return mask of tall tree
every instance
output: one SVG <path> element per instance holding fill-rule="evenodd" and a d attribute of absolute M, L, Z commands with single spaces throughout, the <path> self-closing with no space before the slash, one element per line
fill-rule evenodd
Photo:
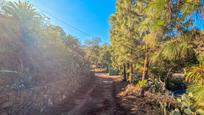
<path fill-rule="evenodd" d="M 137 47 L 140 43 L 140 39 L 138 31 L 137 24 L 139 24 L 141 16 L 137 5 L 135 0 L 128 0 L 124 1 L 122 0 L 118 0 L 117 3 L 117 10 L 115 14 L 110 18 L 110 21 L 112 25 L 111 34 L 111 47 L 112 47 L 114 64 L 118 66 L 123 66 L 123 72 L 124 80 L 126 80 L 126 68 L 130 69 L 128 73 L 133 73 L 133 65 L 136 60 L 137 53 L 136 50 Z"/>
<path fill-rule="evenodd" d="M 195 1 L 190 0 L 186 1 L 180 0 L 177 1 L 171 0 L 124 0 L 126 1 L 121 0 L 117 0 L 117 4 L 116 5 L 117 9 L 115 14 L 111 16 L 110 21 L 112 26 L 111 33 L 111 44 L 113 60 L 113 64 L 119 66 L 123 66 L 124 80 L 126 76 L 126 67 L 129 67 L 129 64 L 135 63 L 138 56 L 140 57 L 144 57 L 143 68 L 143 72 L 142 79 L 145 79 L 148 73 L 150 62 L 150 56 L 152 55 L 152 51 L 156 50 L 159 46 L 160 41 L 166 39 L 166 36 L 171 37 L 170 34 L 176 31 L 177 34 L 186 32 L 186 25 L 189 25 L 190 21 L 183 23 L 186 19 L 186 17 L 199 8 L 201 4 L 201 0 Z M 140 53 L 143 52 L 143 54 Z"/>
<path fill-rule="evenodd" d="M 100 47 L 99 61 L 100 65 L 101 63 L 103 67 L 107 67 L 106 68 L 107 73 L 109 71 L 109 67 L 112 62 L 111 61 L 111 57 L 110 46 L 106 44 L 105 44 L 101 46 Z"/>
<path fill-rule="evenodd" d="M 145 14 L 145 18 L 142 23 L 140 27 L 141 32 L 146 32 L 145 37 L 144 35 L 145 53 L 144 67 L 143 76 L 143 80 L 146 76 L 148 71 L 149 59 L 149 55 L 148 55 L 151 48 L 149 44 L 145 41 L 150 41 L 161 40 L 163 39 L 165 34 L 169 34 L 169 29 L 171 33 L 172 31 L 172 29 L 177 29 L 177 33 L 183 33 L 184 31 L 185 25 L 182 24 L 188 15 L 189 15 L 194 11 L 195 11 L 197 7 L 201 4 L 201 1 L 200 0 L 196 1 L 184 1 L 180 0 L 176 1 L 170 0 L 149 0 L 146 2 L 146 6 L 144 14 Z"/>
<path fill-rule="evenodd" d="M 100 38 L 94 38 L 87 40 L 85 43 L 86 57 L 88 62 L 90 62 L 92 64 L 97 66 L 98 64 L 98 60 L 99 62 L 98 57 L 100 54 L 99 55 L 100 46 L 99 48 L 100 44 Z"/>

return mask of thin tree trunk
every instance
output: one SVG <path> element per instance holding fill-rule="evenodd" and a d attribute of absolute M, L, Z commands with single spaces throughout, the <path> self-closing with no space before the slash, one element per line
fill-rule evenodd
<path fill-rule="evenodd" d="M 145 46 L 145 54 L 144 67 L 142 78 L 143 81 L 146 77 L 148 72 L 149 59 L 148 61 L 148 52 L 147 43 Z"/>
<path fill-rule="evenodd" d="M 126 68 L 126 64 L 123 64 L 123 81 L 127 81 Z"/>
<path fill-rule="evenodd" d="M 130 67 L 130 63 L 127 63 L 127 71 L 128 69 L 127 76 L 129 80 L 130 74 L 130 70 L 129 72 Z"/>
<path fill-rule="evenodd" d="M 133 80 L 134 70 L 133 64 L 131 64 L 130 67 L 130 74 L 131 80 Z"/>
<path fill-rule="evenodd" d="M 109 73 L 109 64 L 107 64 L 106 67 L 106 72 Z"/>

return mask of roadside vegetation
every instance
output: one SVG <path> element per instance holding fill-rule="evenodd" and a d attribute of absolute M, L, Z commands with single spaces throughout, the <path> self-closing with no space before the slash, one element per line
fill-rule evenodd
<path fill-rule="evenodd" d="M 204 35 L 203 31 L 199 29 L 199 25 L 194 24 L 196 21 L 204 17 L 203 4 L 203 0 L 124 0 L 117 0 L 116 9 L 117 7 L 116 13 L 110 17 L 110 22 L 112 26 L 111 32 L 111 45 L 110 45 L 112 64 L 114 67 L 119 69 L 124 81 L 127 81 L 132 84 L 135 88 L 139 90 L 135 95 L 145 96 L 149 92 L 154 93 L 158 99 L 158 94 L 167 98 L 171 97 L 175 99 L 175 101 L 170 101 L 157 100 L 157 103 L 153 102 L 153 106 L 160 108 L 160 113 L 166 115 L 170 114 L 173 115 L 182 115 L 184 114 L 189 115 L 196 114 L 200 115 L 204 114 L 203 96 L 204 64 L 203 66 L 204 42 Z M 129 93 L 134 92 L 133 90 L 129 90 Z"/>
<path fill-rule="evenodd" d="M 62 28 L 56 25 L 51 24 L 49 19 L 46 15 L 39 13 L 29 2 L 7 2 L 0 5 L 0 103 L 1 111 L 10 113 L 8 115 L 19 115 L 32 113 L 36 115 L 42 115 L 49 112 L 49 108 L 63 101 L 71 96 L 75 92 L 89 83 L 92 79 L 92 71 L 96 72 L 107 73 L 110 75 L 120 75 L 122 79 L 118 86 L 123 84 L 125 88 L 121 91 L 115 91 L 118 93 L 119 105 L 128 110 L 133 114 L 172 115 L 204 115 L 204 31 L 199 28 L 204 25 L 197 24 L 196 21 L 204 19 L 204 5 L 203 0 L 117 0 L 116 7 L 116 11 L 110 18 L 111 29 L 110 32 L 110 44 L 100 44 L 100 38 L 93 38 L 87 41 L 82 45 L 77 38 L 64 32 Z"/>
<path fill-rule="evenodd" d="M 62 28 L 56 25 L 51 24 L 48 17 L 43 14 L 39 13 L 35 7 L 28 2 L 23 2 L 20 1 L 16 2 L 6 2 L 1 4 L 0 17 L 0 88 L 0 104 L 1 114 L 18 115 L 26 115 L 30 114 L 39 115 L 43 115 L 48 112 L 50 107 L 52 107 L 73 95 L 78 89 L 87 85 L 93 76 L 91 73 L 90 64 L 88 60 L 85 56 L 86 54 L 84 49 L 77 38 L 64 32 Z"/>

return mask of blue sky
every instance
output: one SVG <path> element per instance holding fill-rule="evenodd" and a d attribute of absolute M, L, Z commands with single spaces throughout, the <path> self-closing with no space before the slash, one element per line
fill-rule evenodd
<path fill-rule="evenodd" d="M 116 9 L 115 8 L 116 0 L 28 0 L 31 3 L 38 9 L 40 8 L 40 9 L 45 11 L 49 13 L 47 17 L 50 17 L 53 24 L 61 26 L 65 31 L 68 34 L 70 34 L 80 39 L 81 42 L 94 37 L 100 37 L 103 44 L 104 43 L 110 43 L 110 39 L 109 32 L 110 28 L 109 21 L 109 17 L 114 13 Z M 204 17 L 200 15 L 200 16 L 196 17 L 195 13 L 191 16 L 188 17 L 191 18 L 195 19 L 195 21 L 193 25 L 196 29 L 204 30 Z M 83 31 L 83 33 L 77 30 L 70 26 L 73 26 Z M 57 17 L 58 19 L 51 17 L 53 16 Z M 7 0 L 10 1 L 17 1 L 15 0 Z M 58 20 L 59 19 L 64 21 L 63 22 Z M 68 24 L 64 24 L 65 21 Z M 89 36 L 86 35 L 89 34 Z"/>
<path fill-rule="evenodd" d="M 37 8 L 39 8 L 53 15 L 61 20 L 63 20 L 67 23 L 70 24 L 75 27 L 78 28 L 86 33 L 87 33 L 91 36 L 88 36 L 85 34 L 76 30 L 60 21 L 48 15 L 51 19 L 51 22 L 56 25 L 62 26 L 66 33 L 73 35 L 80 39 L 81 42 L 86 41 L 84 40 L 89 39 L 92 37 L 100 37 L 103 44 L 104 43 L 108 43 L 110 42 L 109 31 L 110 27 L 109 22 L 109 16 L 115 12 L 115 6 L 116 0 L 28 0 Z"/>
<path fill-rule="evenodd" d="M 192 27 L 197 29 L 200 30 L 204 30 L 204 18 L 203 14 L 197 14 L 194 12 L 192 16 L 188 17 L 191 18 L 195 21 L 194 22 L 192 26 L 191 25 L 189 29 L 193 28 Z"/>

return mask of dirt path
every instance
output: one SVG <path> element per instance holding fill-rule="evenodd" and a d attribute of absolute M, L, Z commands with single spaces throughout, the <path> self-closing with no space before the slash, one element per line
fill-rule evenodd
<path fill-rule="evenodd" d="M 118 79 L 118 77 L 117 76 L 113 76 L 111 77 L 105 74 L 96 74 L 96 78 L 94 82 L 90 85 L 81 89 L 76 95 L 64 102 L 64 103 L 57 106 L 52 110 L 51 114 L 62 115 L 125 115 L 126 112 L 122 111 L 124 110 L 118 106 L 115 96 L 115 88 L 114 79 Z"/>
<path fill-rule="evenodd" d="M 146 92 L 144 96 L 140 96 L 137 89 L 133 86 L 121 81 L 120 77 L 116 76 L 109 76 L 106 74 L 96 74 L 96 76 L 95 80 L 85 87 L 80 89 L 74 96 L 70 98 L 65 100 L 60 104 L 51 109 L 50 113 L 47 115 L 159 115 L 160 110 L 159 110 L 157 101 L 161 99 L 163 100 L 162 98 L 163 96 L 158 95 Z M 165 99 L 169 100 L 172 98 L 167 98 Z"/>

